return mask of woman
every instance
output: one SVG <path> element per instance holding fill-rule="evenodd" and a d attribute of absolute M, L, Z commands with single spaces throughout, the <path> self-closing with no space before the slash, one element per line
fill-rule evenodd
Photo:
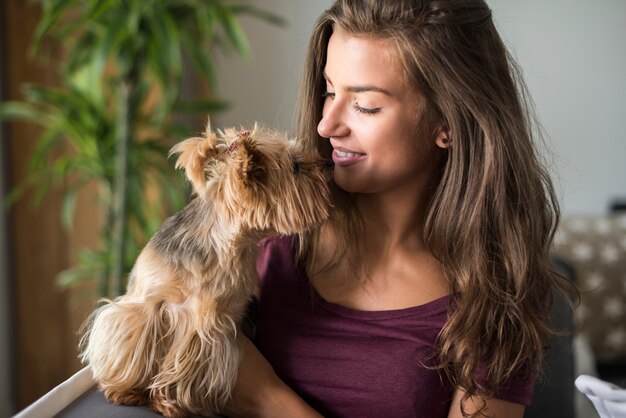
<path fill-rule="evenodd" d="M 552 185 L 534 150 L 534 132 L 524 85 L 493 24 L 490 8 L 481 0 L 338 0 L 318 21 L 311 38 L 301 94 L 299 134 L 334 161 L 335 213 L 331 220 L 312 235 L 296 240 L 284 238 L 262 243 L 258 265 L 262 286 L 255 344 L 242 338 L 246 351 L 235 393 L 228 412 L 233 416 L 335 416 L 356 417 L 375 416 L 453 418 L 472 416 L 521 417 L 531 399 L 538 367 L 550 329 L 548 318 L 554 290 L 564 286 L 549 265 L 548 253 L 559 213 Z M 299 249 L 300 262 L 294 262 L 294 245 Z"/>

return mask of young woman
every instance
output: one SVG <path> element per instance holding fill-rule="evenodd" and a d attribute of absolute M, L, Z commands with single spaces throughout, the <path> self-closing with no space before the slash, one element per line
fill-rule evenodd
<path fill-rule="evenodd" d="M 241 337 L 246 350 L 235 394 L 227 412 L 230 416 L 305 417 L 320 416 L 457 418 L 471 416 L 519 418 L 531 400 L 544 345 L 550 333 L 549 315 L 553 291 L 563 286 L 551 267 L 547 256 L 558 217 L 558 208 L 551 183 L 536 154 L 533 123 L 522 81 L 493 24 L 491 12 L 483 0 L 339 0 L 318 20 L 310 43 L 301 96 L 299 134 L 334 161 L 335 213 L 330 221 L 309 237 L 273 239 L 261 245 L 258 266 L 262 284 L 255 344 Z"/>

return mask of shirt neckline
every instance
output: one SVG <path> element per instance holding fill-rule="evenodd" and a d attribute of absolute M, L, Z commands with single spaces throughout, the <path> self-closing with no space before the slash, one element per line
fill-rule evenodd
<path fill-rule="evenodd" d="M 417 315 L 426 317 L 444 313 L 448 308 L 450 295 L 446 295 L 420 305 L 397 309 L 383 310 L 358 310 L 328 301 L 322 297 L 307 279 L 307 283 L 311 286 L 315 301 L 322 308 L 338 315 L 355 319 L 370 320 L 382 320 L 395 319 Z"/>

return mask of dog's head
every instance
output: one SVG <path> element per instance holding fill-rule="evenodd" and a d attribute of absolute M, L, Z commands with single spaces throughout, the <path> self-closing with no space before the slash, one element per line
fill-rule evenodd
<path fill-rule="evenodd" d="M 177 167 L 183 167 L 199 198 L 208 199 L 220 204 L 227 218 L 250 229 L 284 234 L 301 232 L 325 220 L 329 215 L 328 167 L 315 150 L 305 150 L 302 142 L 288 138 L 283 134 L 256 126 L 251 130 L 227 129 L 214 134 L 208 125 L 203 137 L 189 139 L 175 146 L 171 153 L 179 154 Z"/>
<path fill-rule="evenodd" d="M 252 138 L 256 136 L 257 126 L 253 131 L 228 129 L 217 134 L 212 131 L 209 121 L 203 136 L 190 138 L 175 145 L 170 152 L 170 156 L 178 154 L 176 168 L 182 168 L 192 185 L 194 193 L 201 198 L 207 198 L 207 192 L 216 181 L 228 172 L 246 185 L 252 187 L 262 180 L 265 165 L 260 154 L 256 149 Z"/>

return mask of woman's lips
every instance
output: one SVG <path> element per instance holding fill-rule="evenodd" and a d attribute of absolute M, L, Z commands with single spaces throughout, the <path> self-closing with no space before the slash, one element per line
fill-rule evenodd
<path fill-rule="evenodd" d="M 343 149 L 335 148 L 332 154 L 332 159 L 335 165 L 346 167 L 357 163 L 365 158 L 365 154 L 347 150 Z"/>

